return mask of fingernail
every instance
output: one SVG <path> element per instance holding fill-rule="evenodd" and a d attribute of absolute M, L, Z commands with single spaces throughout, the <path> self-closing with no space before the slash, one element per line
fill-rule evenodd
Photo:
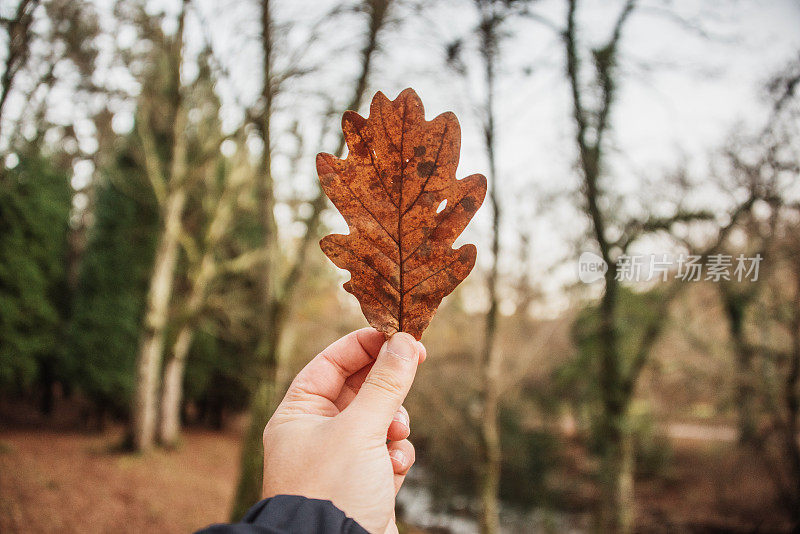
<path fill-rule="evenodd" d="M 386 347 L 386 352 L 400 359 L 408 361 L 415 361 L 418 357 L 418 353 L 416 345 L 416 340 L 409 334 L 402 332 L 398 332 L 391 336 L 387 342 Z"/>
<path fill-rule="evenodd" d="M 406 457 L 405 455 L 402 451 L 398 449 L 393 449 L 395 450 L 390 451 L 390 457 L 395 460 L 401 465 L 399 466 L 404 466 L 406 461 Z"/>
<path fill-rule="evenodd" d="M 408 417 L 404 412 L 400 411 L 397 411 L 394 416 L 393 420 L 398 422 L 405 426 L 405 427 L 410 428 L 410 422 Z"/>

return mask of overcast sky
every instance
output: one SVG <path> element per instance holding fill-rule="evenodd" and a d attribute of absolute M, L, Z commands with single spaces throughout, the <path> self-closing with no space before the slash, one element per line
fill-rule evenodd
<path fill-rule="evenodd" d="M 611 132 L 613 188 L 618 194 L 649 203 L 646 184 L 659 182 L 682 161 L 700 179 L 707 171 L 710 155 L 721 147 L 732 132 L 760 128 L 766 115 L 763 82 L 800 52 L 800 2 L 789 0 L 678 0 L 672 1 L 644 0 L 627 25 L 621 42 L 620 89 Z M 572 257 L 586 248 L 579 242 L 588 222 L 575 209 L 576 174 L 573 169 L 575 154 L 562 48 L 554 31 L 532 20 L 516 19 L 506 25 L 499 70 L 497 98 L 498 185 L 506 211 L 503 239 L 503 266 L 508 272 L 515 271 L 520 229 L 531 234 L 534 263 L 532 276 L 551 297 L 547 307 L 554 311 L 566 303 L 559 289 L 575 279 Z M 382 36 L 383 47 L 370 80 L 370 95 L 379 89 L 392 99 L 405 87 L 413 87 L 423 100 L 428 118 L 448 110 L 455 111 L 462 125 L 463 144 L 459 177 L 487 170 L 481 130 L 481 107 L 484 91 L 474 35 L 477 15 L 469 0 L 443 0 L 426 4 L 421 14 L 406 6 L 394 11 L 395 22 Z M 293 150 L 293 140 L 281 132 L 281 126 L 298 119 L 307 134 L 304 179 L 284 180 L 284 195 L 311 190 L 315 152 L 333 150 L 338 118 L 332 123 L 328 135 L 320 140 L 319 93 L 345 104 L 357 69 L 357 52 L 363 41 L 363 17 L 341 15 L 332 22 L 320 22 L 322 15 L 341 2 L 326 0 L 296 0 L 274 3 L 278 22 L 294 23 L 285 38 L 278 65 L 286 65 L 293 51 L 307 48 L 310 27 L 320 28 L 321 39 L 304 52 L 302 61 L 321 67 L 319 71 L 289 87 L 277 119 L 277 149 Z M 219 85 L 228 105 L 222 111 L 231 127 L 241 119 L 235 101 L 253 101 L 259 90 L 258 20 L 249 2 L 198 0 L 215 48 L 230 70 L 235 83 Z M 579 11 L 582 44 L 588 46 L 606 39 L 623 2 L 608 0 L 586 0 Z M 465 40 L 468 82 L 444 67 L 444 44 L 460 38 Z M 482 209 L 460 240 L 488 244 L 490 211 Z M 544 0 L 534 5 L 536 13 L 560 26 L 564 26 L 564 0 Z M 339 214 L 329 213 L 328 222 L 340 231 L 347 231 Z M 279 155 L 276 162 L 279 172 L 289 166 Z M 471 276 L 474 291 L 480 291 L 480 278 Z M 479 254 L 479 263 L 487 264 L 489 254 Z M 200 42 L 195 30 L 188 38 Z M 366 115 L 368 99 L 359 111 Z"/>
<path fill-rule="evenodd" d="M 647 190 L 683 161 L 699 179 L 707 171 L 709 155 L 724 144 L 730 133 L 759 129 L 766 115 L 763 82 L 800 52 L 800 3 L 796 0 L 643 0 L 625 28 L 621 43 L 620 92 L 612 120 L 610 172 L 614 190 L 624 197 L 648 203 Z M 584 248 L 578 241 L 588 222 L 575 210 L 575 155 L 562 48 L 553 30 L 530 19 L 516 19 L 506 25 L 499 69 L 497 99 L 498 185 L 506 211 L 503 237 L 505 270 L 514 270 L 521 227 L 531 234 L 535 261 L 533 277 L 553 296 L 575 276 L 568 261 Z M 392 99 L 405 87 L 413 87 L 423 100 L 428 118 L 448 110 L 456 112 L 462 125 L 463 143 L 459 177 L 487 170 L 479 117 L 483 93 L 474 33 L 477 15 L 469 0 L 425 1 L 423 13 L 415 13 L 406 3 L 394 12 L 395 23 L 382 36 L 383 47 L 370 80 L 370 96 L 379 89 Z M 276 118 L 276 174 L 288 173 L 288 153 L 294 150 L 295 139 L 285 133 L 288 125 L 297 120 L 306 138 L 301 174 L 281 181 L 281 195 L 311 194 L 315 153 L 334 150 L 338 120 L 329 121 L 325 137 L 319 113 L 328 97 L 341 107 L 348 101 L 364 31 L 363 16 L 349 14 L 325 22 L 323 15 L 342 2 L 330 0 L 286 0 L 274 2 L 276 18 L 290 31 L 280 34 L 279 67 L 285 67 L 298 57 L 303 64 L 321 67 L 314 73 L 287 87 Z M 231 76 L 218 85 L 224 104 L 222 112 L 225 125 L 232 130 L 242 121 L 240 105 L 253 103 L 261 84 L 258 15 L 255 3 L 235 0 L 198 0 L 187 27 L 188 49 L 197 51 L 208 38 Z M 606 39 L 622 4 L 620 0 L 585 0 L 578 18 L 583 46 Z M 116 26 L 110 16 L 113 0 L 95 0 L 110 33 L 101 43 L 110 57 L 114 46 L 136 46 L 135 30 Z M 469 81 L 444 68 L 444 45 L 457 38 L 465 39 Z M 460 241 L 488 243 L 489 207 L 481 210 Z M 543 0 L 534 4 L 534 12 L 563 27 L 565 1 Z M 68 94 L 55 95 L 54 114 L 63 122 L 83 123 Z M 131 76 L 110 67 L 97 75 L 109 85 L 136 92 Z M 115 125 L 121 133 L 132 127 L 133 100 L 117 103 Z M 148 2 L 151 11 L 166 10 L 165 29 L 174 31 L 178 0 Z M 338 214 L 330 213 L 327 220 L 338 230 L 345 226 Z M 318 28 L 320 39 L 308 47 L 311 28 Z M 184 74 L 187 79 L 196 71 L 188 61 Z M 279 207 L 279 218 L 289 218 L 285 208 Z M 484 264 L 491 258 L 479 252 L 479 262 Z M 9 110 L 21 104 L 10 99 Z M 369 98 L 360 111 L 366 115 Z"/>

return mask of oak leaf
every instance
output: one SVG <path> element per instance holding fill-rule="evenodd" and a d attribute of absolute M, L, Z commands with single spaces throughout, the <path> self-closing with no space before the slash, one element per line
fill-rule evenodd
<path fill-rule="evenodd" d="M 322 188 L 348 223 L 350 234 L 328 234 L 320 243 L 322 250 L 336 266 L 350 271 L 352 277 L 343 287 L 358 299 L 365 317 L 372 326 L 388 335 L 398 331 L 408 332 L 418 340 L 432 318 L 443 297 L 452 292 L 474 267 L 477 251 L 472 243 L 453 250 L 452 245 L 483 202 L 487 187 L 486 178 L 479 173 L 460 180 L 455 179 L 460 149 L 460 127 L 455 114 L 448 112 L 426 122 L 422 103 L 413 89 L 406 89 L 392 102 L 379 91 L 373 98 L 368 119 L 350 111 L 344 112 L 342 126 L 349 152 L 345 160 L 323 153 L 318 154 L 316 164 Z"/>

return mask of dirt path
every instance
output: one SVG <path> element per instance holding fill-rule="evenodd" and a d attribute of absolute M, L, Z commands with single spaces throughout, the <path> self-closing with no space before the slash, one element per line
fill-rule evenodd
<path fill-rule="evenodd" d="M 172 452 L 157 451 L 145 457 L 110 452 L 122 436 L 119 430 L 99 436 L 38 430 L 0 431 L 0 532 L 132 532 L 189 532 L 214 522 L 225 521 L 233 493 L 239 454 L 238 435 L 195 431 L 187 433 L 179 450 Z"/>
<path fill-rule="evenodd" d="M 737 440 L 737 432 L 736 428 L 729 426 L 686 423 L 671 423 L 666 426 L 666 434 L 672 439 L 680 439 L 704 441 L 710 441 L 733 442 Z"/>

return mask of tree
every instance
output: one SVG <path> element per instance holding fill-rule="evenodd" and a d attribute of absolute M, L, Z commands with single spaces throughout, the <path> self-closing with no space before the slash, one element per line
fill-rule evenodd
<path fill-rule="evenodd" d="M 685 210 L 679 202 L 669 216 L 627 217 L 607 207 L 616 205 L 609 182 L 609 166 L 607 160 L 607 139 L 611 124 L 612 111 L 617 101 L 619 48 L 624 28 L 637 7 L 637 0 L 626 0 L 614 21 L 610 37 L 598 46 L 591 48 L 591 75 L 586 82 L 577 23 L 578 0 L 567 0 L 566 26 L 561 34 L 575 130 L 573 140 L 577 154 L 583 202 L 581 207 L 590 221 L 592 240 L 608 268 L 604 275 L 604 290 L 600 298 L 597 331 L 598 384 L 601 409 L 599 422 L 602 448 L 600 455 L 600 526 L 606 532 L 631 532 L 635 517 L 634 500 L 634 444 L 632 439 L 629 408 L 639 376 L 668 318 L 670 305 L 685 286 L 676 280 L 663 290 L 657 306 L 634 346 L 623 346 L 620 336 L 621 320 L 624 307 L 620 298 L 621 279 L 618 275 L 618 259 L 625 255 L 633 243 L 647 235 L 655 233 L 670 233 L 676 224 L 713 219 L 707 211 Z M 727 224 L 721 226 L 714 240 L 707 246 L 688 245 L 704 258 L 718 249 L 739 219 L 751 209 L 758 197 L 750 197 L 731 208 Z"/>
<path fill-rule="evenodd" d="M 11 91 L 12 85 L 18 72 L 24 68 L 30 53 L 30 42 L 32 38 L 31 26 L 33 21 L 33 12 L 39 4 L 39 0 L 20 0 L 13 17 L 1 21 L 5 27 L 8 46 L 3 73 L 0 77 L 0 126 L 2 122 L 2 112 L 7 99 Z"/>
<path fill-rule="evenodd" d="M 751 213 L 745 226 L 746 244 L 763 257 L 757 280 L 720 285 L 720 293 L 726 308 L 732 343 L 738 366 L 737 394 L 741 441 L 766 468 L 782 505 L 787 512 L 794 532 L 800 529 L 800 443 L 797 438 L 800 430 L 800 244 L 797 217 L 800 206 L 792 189 L 800 175 L 796 124 L 800 112 L 796 89 L 800 80 L 800 61 L 794 60 L 768 84 L 773 110 L 765 129 L 750 142 L 749 150 L 731 150 L 728 155 L 735 184 L 746 188 L 751 196 L 759 196 L 768 208 L 766 216 L 758 217 Z"/>
<path fill-rule="evenodd" d="M 193 244 L 193 248 L 200 251 L 199 257 L 189 261 L 189 270 L 187 296 L 175 324 L 177 331 L 164 369 L 161 393 L 158 439 L 161 444 L 169 447 L 177 445 L 180 428 L 180 409 L 183 396 L 182 388 L 187 358 L 201 317 L 216 279 L 230 270 L 229 266 L 239 263 L 251 264 L 263 257 L 262 250 L 246 251 L 236 258 L 221 261 L 219 249 L 225 235 L 231 233 L 238 199 L 250 177 L 250 170 L 244 159 L 244 149 L 240 148 L 238 161 L 234 162 L 234 167 L 230 172 L 223 168 L 223 184 L 222 188 L 207 187 L 206 196 L 204 204 L 212 206 L 209 222 L 200 244 Z M 211 183 L 217 179 L 219 171 L 212 167 L 207 174 L 207 182 Z M 190 233 L 184 231 L 184 240 L 195 241 Z M 218 108 L 212 106 L 215 120 Z"/>
<path fill-rule="evenodd" d="M 179 250 L 179 239 L 181 231 L 181 219 L 188 195 L 187 140 L 184 132 L 187 122 L 187 110 L 184 105 L 184 89 L 181 85 L 180 76 L 183 54 L 183 37 L 188 0 L 183 0 L 176 34 L 169 47 L 170 51 L 166 62 L 170 78 L 167 88 L 169 95 L 167 111 L 172 120 L 168 164 L 163 163 L 147 122 L 147 110 L 139 114 L 137 131 L 141 137 L 147 172 L 160 206 L 161 225 L 149 287 L 137 357 L 135 389 L 132 407 L 132 419 L 131 434 L 134 448 L 138 451 L 147 451 L 153 446 L 156 434 L 157 410 L 157 394 L 161 364 L 169 316 L 169 308 Z"/>
<path fill-rule="evenodd" d="M 526 12 L 529 0 L 474 0 L 479 19 L 476 34 L 482 66 L 481 80 L 484 85 L 484 100 L 481 105 L 484 145 L 488 161 L 489 203 L 492 209 L 491 236 L 491 252 L 492 258 L 486 282 L 489 299 L 489 306 L 485 319 L 483 344 L 478 359 L 478 372 L 480 377 L 479 404 L 481 408 L 478 417 L 480 452 L 480 496 L 481 508 L 480 519 L 481 531 L 485 533 L 499 532 L 499 497 L 501 486 L 502 448 L 498 418 L 500 398 L 503 386 L 500 354 L 495 346 L 498 327 L 498 299 L 500 243 L 503 210 L 500 201 L 496 161 L 497 144 L 495 102 L 497 70 L 501 60 L 501 41 L 509 36 L 503 25 L 512 17 Z M 447 61 L 459 75 L 467 76 L 468 72 L 462 57 L 463 40 L 457 40 L 447 46 Z"/>
<path fill-rule="evenodd" d="M 98 53 L 95 38 L 101 31 L 93 5 L 85 0 L 19 0 L 10 18 L 0 17 L 0 27 L 5 31 L 4 40 L 7 44 L 2 64 L 3 68 L 0 80 L 0 141 L 5 149 L 12 150 L 17 142 L 26 143 L 19 137 L 23 126 L 31 128 L 36 132 L 27 139 L 35 145 L 43 143 L 44 132 L 52 125 L 48 112 L 51 90 L 58 84 L 62 90 L 69 87 L 76 104 L 91 106 L 90 102 L 82 98 L 104 92 L 105 88 L 97 87 L 92 80 Z M 72 133 L 69 122 L 61 119 L 65 137 Z M 7 105 L 14 100 L 26 103 L 12 108 Z"/>
<path fill-rule="evenodd" d="M 71 360 L 75 362 L 78 372 L 78 384 L 95 405 L 98 425 L 102 428 L 106 414 L 125 415 L 129 413 L 134 384 L 136 349 L 158 228 L 158 210 L 152 191 L 135 158 L 135 136 L 128 136 L 110 163 L 99 170 L 99 182 L 95 187 L 96 202 L 94 210 L 94 221 L 89 231 L 87 247 L 81 262 L 71 320 L 69 342 Z"/>
<path fill-rule="evenodd" d="M 292 298 L 306 267 L 306 256 L 318 237 L 321 216 L 327 205 L 326 196 L 320 187 L 311 203 L 311 214 L 303 221 L 306 231 L 299 244 L 296 255 L 283 278 L 279 277 L 277 250 L 278 236 L 273 212 L 275 201 L 271 159 L 272 144 L 270 135 L 273 104 L 283 82 L 300 73 L 296 72 L 277 72 L 274 65 L 276 38 L 269 0 L 261 0 L 261 37 L 263 68 L 263 81 L 260 113 L 255 115 L 255 124 L 264 142 L 265 154 L 260 171 L 259 192 L 264 249 L 267 259 L 260 282 L 261 301 L 262 335 L 257 352 L 257 380 L 253 388 L 249 412 L 250 422 L 243 443 L 239 479 L 231 516 L 237 520 L 260 497 L 263 465 L 262 433 L 275 405 L 278 352 L 287 319 L 291 311 Z M 360 55 L 360 69 L 347 109 L 358 109 L 364 97 L 374 58 L 379 48 L 379 37 L 388 21 L 388 15 L 394 0 L 363 0 L 359 5 L 360 10 L 367 14 L 368 31 Z M 342 156 L 345 147 L 344 139 L 341 135 L 335 155 Z"/>
<path fill-rule="evenodd" d="M 499 57 L 500 25 L 509 15 L 506 3 L 488 0 L 476 0 L 475 4 L 480 14 L 478 33 L 484 70 L 485 102 L 483 131 L 489 166 L 487 177 L 489 185 L 489 198 L 492 209 L 491 246 L 492 261 L 487 280 L 489 302 L 484 331 L 484 342 L 479 361 L 483 379 L 480 394 L 481 492 L 481 531 L 485 534 L 499 533 L 499 500 L 501 465 L 501 445 L 498 418 L 500 367 L 499 355 L 495 346 L 498 314 L 498 271 L 502 214 L 499 198 L 496 163 L 495 96 L 495 81 L 497 64 Z"/>
<path fill-rule="evenodd" d="M 69 370 L 62 347 L 57 341 L 64 336 L 69 308 L 69 292 L 67 288 L 66 258 L 68 250 L 69 215 L 71 206 L 71 191 L 67 174 L 53 165 L 51 160 L 32 146 L 20 153 L 20 163 L 14 168 L 0 171 L 0 267 L 0 348 L 0 390 L 21 389 L 38 382 L 42 388 L 42 410 L 47 413 L 52 407 L 52 387 L 55 380 L 68 374 Z"/>
<path fill-rule="evenodd" d="M 748 338 L 748 317 L 762 293 L 762 285 L 768 277 L 769 263 L 761 260 L 769 257 L 776 235 L 778 220 L 784 207 L 787 186 L 784 174 L 796 165 L 792 162 L 780 161 L 781 147 L 774 145 L 765 147 L 751 146 L 749 151 L 738 147 L 727 150 L 726 157 L 729 164 L 729 188 L 736 192 L 745 191 L 747 198 L 761 199 L 769 209 L 769 216 L 765 219 L 757 217 L 750 209 L 738 225 L 748 238 L 745 247 L 736 247 L 726 242 L 721 249 L 730 252 L 735 259 L 739 255 L 749 258 L 759 257 L 759 277 L 755 280 L 733 278 L 729 280 L 721 279 L 716 285 L 728 325 L 732 351 L 736 362 L 736 403 L 738 415 L 739 441 L 743 444 L 752 444 L 758 432 L 758 410 L 756 404 L 756 371 L 753 367 L 755 356 L 753 347 Z M 748 161 L 744 155 L 754 149 L 759 154 L 755 161 Z"/>
<path fill-rule="evenodd" d="M 761 338 L 767 340 L 762 344 L 752 344 L 752 349 L 768 372 L 759 374 L 760 384 L 758 389 L 767 418 L 768 424 L 760 427 L 751 440 L 758 458 L 767 468 L 781 503 L 788 514 L 795 532 L 800 526 L 800 444 L 797 439 L 800 428 L 800 260 L 797 223 L 787 222 L 778 229 L 782 237 L 774 250 L 773 262 L 778 263 L 767 284 L 768 288 L 764 297 L 757 307 L 762 313 L 761 318 L 770 317 L 761 326 Z"/>

